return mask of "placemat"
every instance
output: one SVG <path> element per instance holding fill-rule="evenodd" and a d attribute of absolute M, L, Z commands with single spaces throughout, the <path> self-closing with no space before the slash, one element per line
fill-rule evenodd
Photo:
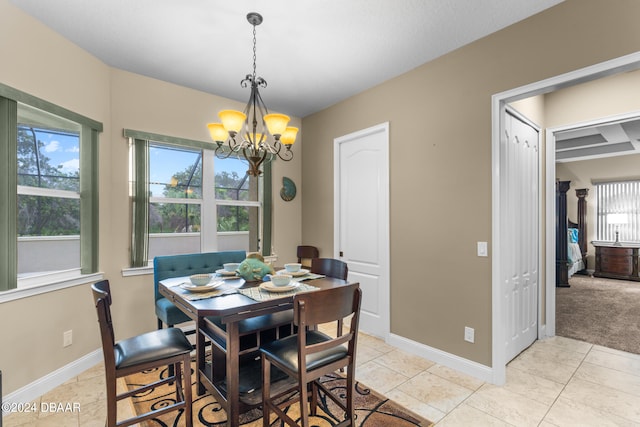
<path fill-rule="evenodd" d="M 263 301 L 280 298 L 292 296 L 298 293 L 303 292 L 307 292 L 319 290 L 319 288 L 314 286 L 309 285 L 304 283 L 300 283 L 300 285 L 294 289 L 284 292 L 269 292 L 259 287 L 254 287 L 242 289 L 239 289 L 236 291 L 256 301 Z"/>
<path fill-rule="evenodd" d="M 182 283 L 181 284 L 175 285 L 171 287 L 173 291 L 180 294 L 185 300 L 193 301 L 211 298 L 230 294 L 237 293 L 237 288 L 227 286 L 224 284 L 208 292 L 191 292 L 181 287 Z"/>

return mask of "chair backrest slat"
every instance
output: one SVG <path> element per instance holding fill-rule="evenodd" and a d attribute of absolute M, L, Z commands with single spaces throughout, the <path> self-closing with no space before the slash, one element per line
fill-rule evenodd
<path fill-rule="evenodd" d="M 314 258 L 311 262 L 311 273 L 321 274 L 330 277 L 339 278 L 337 279 L 347 280 L 348 272 L 348 265 L 344 262 L 340 260 L 331 258 Z"/>
<path fill-rule="evenodd" d="M 354 293 L 354 289 L 359 288 L 359 284 L 356 283 L 323 290 L 297 294 L 294 298 L 294 323 L 299 327 L 300 313 L 300 308 L 304 306 L 304 320 L 307 325 L 315 325 L 343 319 L 353 313 L 355 310 L 353 297 Z"/>
<path fill-rule="evenodd" d="M 305 245 L 297 246 L 297 253 L 298 263 L 308 264 L 309 260 L 319 257 L 319 252 L 318 247 Z"/>

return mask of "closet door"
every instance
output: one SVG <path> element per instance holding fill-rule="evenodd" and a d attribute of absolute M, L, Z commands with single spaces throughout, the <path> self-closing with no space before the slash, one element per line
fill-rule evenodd
<path fill-rule="evenodd" d="M 501 178 L 502 193 L 507 197 L 502 197 L 502 249 L 502 275 L 501 279 L 503 296 L 507 304 L 505 330 L 506 362 L 512 359 L 537 339 L 539 283 L 539 135 L 535 128 L 507 112 L 505 116 L 505 133 L 501 142 L 502 146 L 501 170 L 504 172 Z"/>

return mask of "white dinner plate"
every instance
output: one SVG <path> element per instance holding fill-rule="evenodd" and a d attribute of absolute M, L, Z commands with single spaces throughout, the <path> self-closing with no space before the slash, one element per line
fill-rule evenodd
<path fill-rule="evenodd" d="M 219 281 L 215 281 L 206 285 L 198 286 L 192 284 L 186 283 L 181 284 L 180 287 L 190 292 L 199 293 L 207 292 L 212 290 L 218 287 L 225 282 Z"/>
<path fill-rule="evenodd" d="M 236 271 L 228 271 L 224 269 L 218 269 L 220 270 L 216 270 L 216 273 L 223 276 L 232 276 L 236 275 Z"/>
<path fill-rule="evenodd" d="M 275 286 L 270 282 L 264 282 L 260 284 L 260 288 L 261 288 L 269 292 L 286 292 L 294 289 L 300 286 L 300 282 L 292 282 L 285 286 Z"/>
<path fill-rule="evenodd" d="M 277 271 L 276 275 L 277 274 L 285 274 L 290 275 L 294 277 L 305 276 L 303 275 L 309 274 L 310 270 L 306 269 L 300 269 L 299 271 L 295 272 L 289 272 L 285 269 L 284 269 Z"/>

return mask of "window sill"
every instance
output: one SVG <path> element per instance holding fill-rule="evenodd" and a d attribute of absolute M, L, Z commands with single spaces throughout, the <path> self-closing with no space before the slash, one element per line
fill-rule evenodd
<path fill-rule="evenodd" d="M 18 283 L 19 288 L 0 292 L 0 304 L 11 301 L 72 287 L 89 284 L 103 279 L 103 273 L 98 273 L 82 275 L 78 274 L 71 274 L 67 276 L 39 276 L 38 278 L 20 279 Z"/>

